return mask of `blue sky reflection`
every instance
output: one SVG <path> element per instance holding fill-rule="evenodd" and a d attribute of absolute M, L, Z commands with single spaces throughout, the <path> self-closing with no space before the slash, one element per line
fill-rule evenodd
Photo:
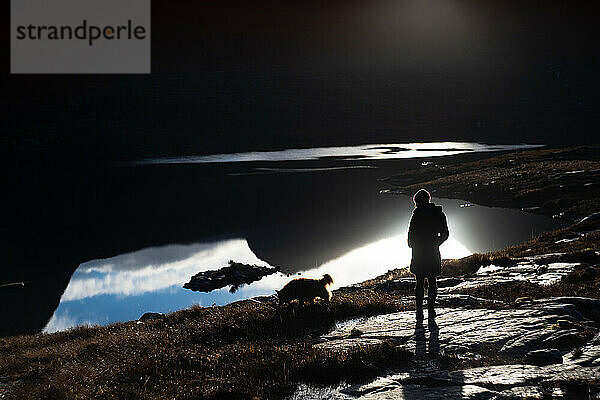
<path fill-rule="evenodd" d="M 191 276 L 202 270 L 217 269 L 227 265 L 230 259 L 245 263 L 267 265 L 253 254 L 245 239 L 231 239 L 210 243 L 200 243 L 188 245 L 173 245 L 146 249 L 102 260 L 94 260 L 80 265 L 72 277 L 56 311 L 43 332 L 50 332 L 67 329 L 79 325 L 107 324 L 112 322 L 136 319 L 145 312 L 170 312 L 197 304 L 205 306 L 226 304 L 238 300 L 261 295 L 269 295 L 293 278 L 280 274 L 270 275 L 257 282 L 243 287 L 232 295 L 226 288 L 208 293 L 193 292 L 181 287 Z M 326 273 L 332 274 L 335 281 L 334 288 L 359 282 L 373 277 L 398 266 L 407 265 L 410 260 L 410 250 L 406 245 L 406 235 L 402 234 L 373 242 L 349 252 L 301 275 L 307 277 L 318 277 Z M 441 249 L 445 258 L 461 257 L 472 253 L 452 237 Z"/>

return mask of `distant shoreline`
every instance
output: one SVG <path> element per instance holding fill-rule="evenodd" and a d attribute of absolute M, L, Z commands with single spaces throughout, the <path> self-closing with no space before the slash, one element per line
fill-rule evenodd
<path fill-rule="evenodd" d="M 530 150 L 499 155 L 468 163 L 450 163 L 442 165 L 429 165 L 422 168 L 389 177 L 381 180 L 393 187 L 412 193 L 416 189 L 424 187 L 430 190 L 433 196 L 467 200 L 477 204 L 495 207 L 513 208 L 574 222 L 590 214 L 600 211 L 600 201 L 595 194 L 600 194 L 600 162 L 600 145 L 562 148 Z"/>

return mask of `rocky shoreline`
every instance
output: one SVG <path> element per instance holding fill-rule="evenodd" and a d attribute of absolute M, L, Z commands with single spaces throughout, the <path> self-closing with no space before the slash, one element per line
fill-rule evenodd
<path fill-rule="evenodd" d="M 390 185 L 392 192 L 412 194 L 420 188 L 427 188 L 434 197 L 461 199 L 486 206 L 512 208 L 562 219 L 574 223 L 600 210 L 600 145 L 564 148 L 533 150 L 505 154 L 467 163 L 434 163 L 381 180 Z"/>

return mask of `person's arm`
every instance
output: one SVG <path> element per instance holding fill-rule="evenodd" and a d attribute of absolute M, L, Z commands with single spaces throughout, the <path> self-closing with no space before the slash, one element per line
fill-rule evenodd
<path fill-rule="evenodd" d="M 414 214 L 411 218 L 409 226 L 408 237 L 408 245 L 411 249 L 413 247 L 414 243 Z"/>
<path fill-rule="evenodd" d="M 442 211 L 440 221 L 439 241 L 438 245 L 440 245 L 445 242 L 448 238 L 449 236 L 449 232 L 447 224 L 447 220 L 445 215 Z"/>

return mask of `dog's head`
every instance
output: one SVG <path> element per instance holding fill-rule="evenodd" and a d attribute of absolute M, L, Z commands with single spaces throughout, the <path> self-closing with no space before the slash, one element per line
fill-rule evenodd
<path fill-rule="evenodd" d="M 332 285 L 333 284 L 333 280 L 331 276 L 328 274 L 324 274 L 320 281 L 322 282 L 324 286 Z"/>
<path fill-rule="evenodd" d="M 275 290 L 276 294 L 277 297 L 280 303 L 285 303 L 290 301 L 291 300 L 289 295 L 286 295 L 287 292 L 282 289 L 283 290 Z"/>

